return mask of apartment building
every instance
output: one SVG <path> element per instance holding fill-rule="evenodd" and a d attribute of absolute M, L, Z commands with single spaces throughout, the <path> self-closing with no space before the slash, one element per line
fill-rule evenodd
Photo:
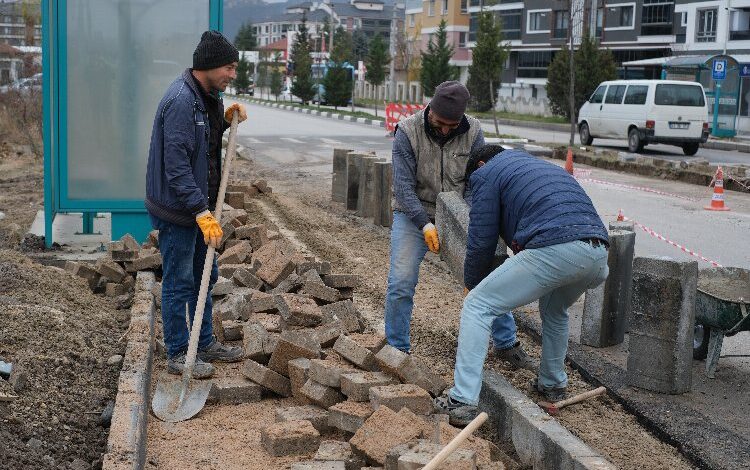
<path fill-rule="evenodd" d="M 23 5 L 19 2 L 11 1 L 0 1 L 0 44 L 6 44 L 12 46 L 41 46 L 41 26 L 39 5 Z"/>

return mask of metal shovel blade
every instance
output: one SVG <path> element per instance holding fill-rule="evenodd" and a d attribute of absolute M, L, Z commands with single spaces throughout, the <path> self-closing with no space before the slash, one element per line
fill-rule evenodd
<path fill-rule="evenodd" d="M 167 373 L 162 373 L 158 381 L 152 401 L 152 410 L 156 417 L 163 421 L 173 423 L 189 419 L 201 411 L 207 400 L 212 384 L 211 380 L 190 380 L 186 388 L 183 384 L 182 376 L 174 376 Z"/>

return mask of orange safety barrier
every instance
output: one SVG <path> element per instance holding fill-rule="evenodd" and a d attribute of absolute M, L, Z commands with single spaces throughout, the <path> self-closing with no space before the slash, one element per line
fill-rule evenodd
<path fill-rule="evenodd" d="M 397 124 L 402 120 L 416 113 L 425 107 L 424 105 L 406 103 L 406 104 L 384 102 L 385 104 L 385 127 L 387 131 L 394 132 Z"/>

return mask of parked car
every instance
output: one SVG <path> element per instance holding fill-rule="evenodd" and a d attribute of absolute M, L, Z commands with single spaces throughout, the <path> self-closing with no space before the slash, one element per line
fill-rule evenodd
<path fill-rule="evenodd" d="M 0 93 L 5 93 L 12 90 L 25 94 L 34 91 L 42 91 L 42 72 L 29 77 L 19 79 L 11 84 L 0 87 Z"/>
<path fill-rule="evenodd" d="M 247 95 L 254 96 L 254 84 L 253 80 L 250 80 L 248 86 L 243 88 L 237 88 L 236 90 L 236 94 L 239 95 Z"/>
<path fill-rule="evenodd" d="M 595 138 L 623 138 L 628 140 L 628 148 L 630 152 L 640 152 L 646 144 L 659 143 L 681 146 L 685 155 L 692 156 L 698 151 L 700 143 L 705 143 L 709 135 L 708 120 L 708 111 L 704 89 L 700 83 L 668 80 L 618 80 L 602 82 L 579 112 L 578 127 L 580 140 L 583 145 L 590 145 Z"/>

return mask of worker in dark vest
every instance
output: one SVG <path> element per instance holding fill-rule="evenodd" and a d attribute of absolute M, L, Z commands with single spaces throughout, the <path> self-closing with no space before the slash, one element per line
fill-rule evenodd
<path fill-rule="evenodd" d="M 498 316 L 537 300 L 542 324 L 542 355 L 537 377 L 529 386 L 552 403 L 565 398 L 567 381 L 564 365 L 568 342 L 568 309 L 584 291 L 600 284 L 608 275 L 608 233 L 590 199 L 575 179 L 562 168 L 518 150 L 504 150 L 496 146 L 489 146 L 472 154 L 467 167 L 472 199 L 464 275 L 467 294 L 461 314 L 453 387 L 444 395 L 435 399 L 435 408 L 447 414 L 454 425 L 467 425 L 476 415 L 488 342 Z M 492 262 L 499 235 L 515 254 L 493 271 Z"/>

